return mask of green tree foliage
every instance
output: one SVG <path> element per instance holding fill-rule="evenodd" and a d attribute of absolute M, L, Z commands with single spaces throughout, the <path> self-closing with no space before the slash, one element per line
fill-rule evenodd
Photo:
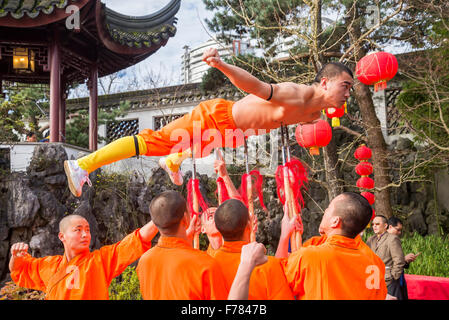
<path fill-rule="evenodd" d="M 125 270 L 122 274 L 114 279 L 111 283 L 109 289 L 109 300 L 142 300 L 140 289 L 140 284 L 137 275 L 135 267 L 129 266 Z"/>
<path fill-rule="evenodd" d="M 66 130 L 66 142 L 70 144 L 85 148 L 89 148 L 89 115 L 88 110 L 79 110 L 69 123 L 67 123 Z M 98 109 L 98 125 L 101 125 L 116 121 L 121 117 L 125 116 L 130 108 L 130 104 L 127 100 L 126 102 L 121 102 L 118 108 L 102 109 Z M 98 138 L 98 142 L 103 142 L 107 138 L 99 136 Z"/>
<path fill-rule="evenodd" d="M 407 79 L 403 86 L 403 90 L 398 98 L 398 107 L 405 122 L 415 136 L 415 141 L 426 150 L 426 158 L 431 160 L 424 168 L 431 172 L 446 167 L 449 159 L 449 62 L 447 58 L 449 54 L 449 13 L 435 9 L 432 13 L 434 17 L 434 22 L 429 28 L 429 33 L 426 39 L 426 50 L 419 51 L 402 64 L 403 72 Z"/>
<path fill-rule="evenodd" d="M 48 101 L 46 98 L 46 88 L 40 85 L 30 85 L 26 87 L 19 87 L 14 83 L 5 83 L 4 89 L 5 93 L 5 98 L 0 99 L 0 141 L 20 141 L 21 135 L 25 134 L 28 130 L 35 131 L 39 139 L 39 127 L 38 122 L 44 115 L 45 117 L 44 110 L 48 109 Z"/>

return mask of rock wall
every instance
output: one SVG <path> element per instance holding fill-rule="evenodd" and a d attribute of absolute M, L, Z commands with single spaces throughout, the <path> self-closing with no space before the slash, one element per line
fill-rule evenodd
<path fill-rule="evenodd" d="M 90 223 L 92 236 L 91 249 L 96 249 L 104 245 L 114 243 L 150 220 L 149 204 L 156 195 L 167 190 L 177 190 L 186 195 L 186 183 L 191 176 L 191 172 L 186 172 L 184 186 L 174 186 L 164 171 L 160 169 L 154 170 L 145 177 L 137 174 L 126 176 L 115 174 L 103 174 L 100 169 L 90 175 L 93 187 L 84 186 L 82 197 L 76 198 L 69 192 L 62 162 L 68 158 L 62 146 L 49 144 L 37 147 L 26 173 L 15 173 L 0 177 L 0 282 L 8 275 L 9 250 L 12 244 L 21 241 L 29 244 L 31 254 L 36 257 L 63 253 L 63 247 L 58 238 L 58 223 L 64 215 L 74 213 L 84 216 Z M 407 183 L 392 191 L 392 203 L 398 213 L 405 221 L 405 227 L 410 231 L 415 230 L 422 234 L 437 233 L 440 226 L 448 232 L 449 212 L 435 201 L 432 185 Z M 280 233 L 280 224 L 283 214 L 276 192 L 276 184 L 274 178 L 265 178 L 263 190 L 265 204 L 270 212 L 268 217 L 256 202 L 258 221 L 257 241 L 265 243 L 270 253 L 275 253 Z M 317 234 L 322 215 L 329 202 L 327 194 L 319 184 L 311 183 L 304 197 L 306 205 L 302 212 L 305 239 Z M 215 178 L 199 175 L 201 191 L 211 206 L 216 206 L 217 202 L 214 194 L 216 187 Z M 354 185 L 358 176 L 349 168 L 342 172 L 348 185 Z M 237 187 L 240 181 L 238 174 L 234 179 Z M 322 177 L 315 177 L 318 182 Z"/>

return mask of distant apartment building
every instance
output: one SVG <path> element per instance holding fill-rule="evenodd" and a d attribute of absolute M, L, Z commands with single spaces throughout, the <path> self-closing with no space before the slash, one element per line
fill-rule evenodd
<path fill-rule="evenodd" d="M 215 40 L 211 39 L 191 49 L 188 45 L 184 46 L 185 51 L 182 57 L 182 66 L 181 77 L 183 84 L 196 83 L 201 82 L 203 76 L 210 67 L 201 59 L 204 51 L 209 48 L 217 48 L 221 58 L 225 58 L 234 55 L 252 53 L 252 49 L 248 42 L 244 40 L 233 40 L 232 44 L 224 46 L 223 44 L 217 43 Z"/>

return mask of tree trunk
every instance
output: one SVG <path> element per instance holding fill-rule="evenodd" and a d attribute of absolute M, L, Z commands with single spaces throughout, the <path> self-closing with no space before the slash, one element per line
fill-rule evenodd
<path fill-rule="evenodd" d="M 368 86 L 364 85 L 359 81 L 355 79 L 354 90 L 355 97 L 359 106 L 363 122 L 364 128 L 366 130 L 368 147 L 372 148 L 372 154 L 373 170 L 375 185 L 375 189 L 382 189 L 375 192 L 375 204 L 376 213 L 384 216 L 388 218 L 392 216 L 392 210 L 390 200 L 390 188 L 386 187 L 391 183 L 391 179 L 389 173 L 388 153 L 386 143 L 381 130 L 380 122 L 376 114 L 371 92 Z M 355 61 L 359 61 L 366 53 L 358 40 L 360 36 L 361 32 L 358 16 L 350 12 L 349 16 L 356 16 L 356 20 L 349 29 L 349 33 L 351 45 L 354 45 L 354 53 Z"/>

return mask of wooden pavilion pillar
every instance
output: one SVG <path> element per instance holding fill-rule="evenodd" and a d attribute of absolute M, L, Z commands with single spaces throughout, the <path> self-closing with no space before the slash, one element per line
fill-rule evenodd
<path fill-rule="evenodd" d="M 96 151 L 98 146 L 98 66 L 96 62 L 92 66 L 88 83 L 89 90 L 90 94 L 89 99 L 89 149 L 92 151 Z"/>
<path fill-rule="evenodd" d="M 67 89 L 66 82 L 63 81 L 61 88 L 62 88 L 61 93 L 61 99 L 59 115 L 59 127 L 60 137 L 59 141 L 62 142 L 66 142 L 66 109 Z"/>
<path fill-rule="evenodd" d="M 49 124 L 50 122 L 50 142 L 60 142 L 59 127 L 59 113 L 61 98 L 61 53 L 60 49 L 59 34 L 55 29 L 54 33 L 54 37 L 50 49 L 50 115 Z"/>

